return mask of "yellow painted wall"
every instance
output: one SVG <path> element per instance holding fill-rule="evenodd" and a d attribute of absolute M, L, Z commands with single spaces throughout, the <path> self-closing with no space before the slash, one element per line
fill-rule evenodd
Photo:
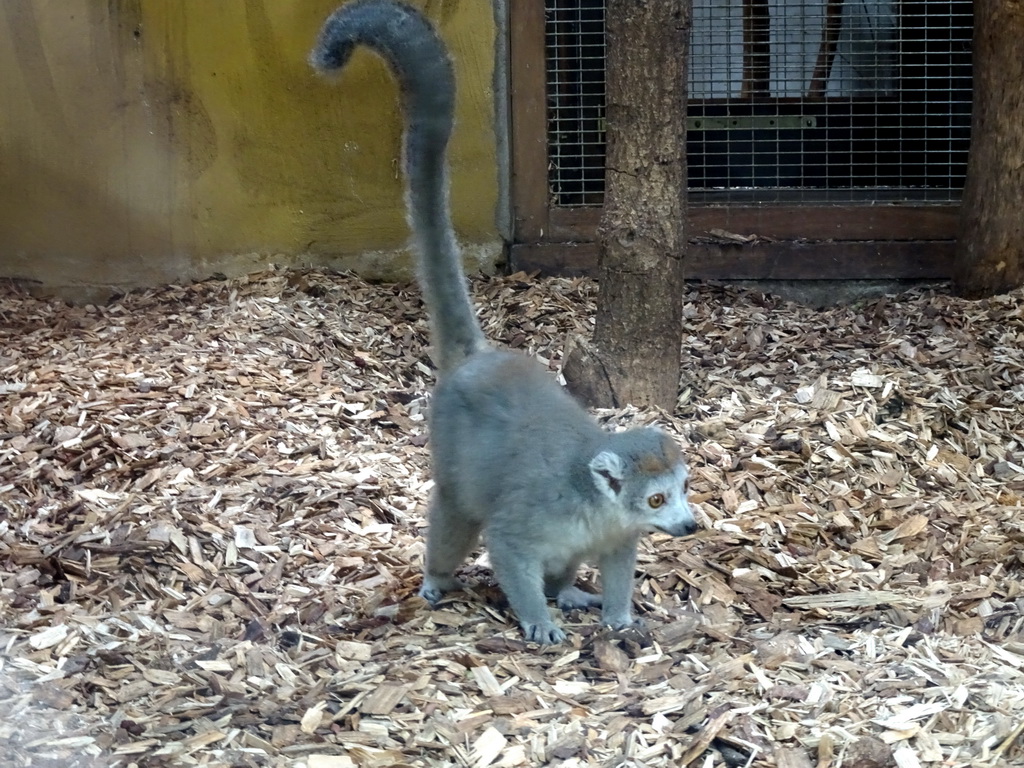
<path fill-rule="evenodd" d="M 323 19 L 339 4 L 337 0 L 1 0 L 0 5 L 0 275 L 33 280 L 66 293 L 81 294 L 249 270 L 268 261 L 353 268 L 375 278 L 410 274 L 399 168 L 401 125 L 394 82 L 380 60 L 362 51 L 335 83 L 317 78 L 305 61 Z M 495 32 L 491 3 L 474 0 L 419 0 L 453 50 L 459 89 L 456 132 L 451 146 L 452 196 L 456 228 L 468 254 L 485 268 L 501 255 L 493 83 Z"/>

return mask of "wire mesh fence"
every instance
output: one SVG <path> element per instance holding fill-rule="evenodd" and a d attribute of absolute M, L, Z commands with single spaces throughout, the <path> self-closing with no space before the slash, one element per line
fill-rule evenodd
<path fill-rule="evenodd" d="M 970 1 L 844 0 L 693 0 L 686 124 L 690 198 L 695 203 L 760 202 L 848 203 L 897 202 L 951 202 L 959 198 L 966 165 L 970 126 L 972 5 Z M 550 203 L 559 206 L 600 206 L 604 187 L 605 0 L 546 0 L 547 98 Z"/>

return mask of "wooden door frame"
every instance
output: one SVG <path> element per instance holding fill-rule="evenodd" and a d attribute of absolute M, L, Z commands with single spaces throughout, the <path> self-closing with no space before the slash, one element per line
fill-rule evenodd
<path fill-rule="evenodd" d="M 743 280 L 864 279 L 945 279 L 951 275 L 959 204 L 787 205 L 749 205 L 708 206 L 691 204 L 689 210 L 690 239 L 685 269 L 689 279 Z M 588 274 L 597 270 L 596 229 L 601 209 L 556 207 L 549 201 L 544 17 L 544 3 L 528 2 L 510 8 L 510 95 L 512 240 L 509 257 L 512 268 L 554 274 Z M 750 239 L 748 243 L 731 242 L 720 233 L 736 233 Z"/>

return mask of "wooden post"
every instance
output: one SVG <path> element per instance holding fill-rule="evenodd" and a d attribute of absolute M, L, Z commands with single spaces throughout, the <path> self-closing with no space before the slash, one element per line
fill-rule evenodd
<path fill-rule="evenodd" d="M 678 393 L 682 327 L 683 255 L 686 243 L 686 156 L 685 125 L 688 39 L 690 28 L 690 0 L 609 0 L 607 10 L 607 163 L 605 205 L 599 229 L 599 298 L 593 346 L 578 340 L 567 353 L 563 371 L 570 389 L 592 405 L 609 407 L 627 403 L 673 409 Z"/>

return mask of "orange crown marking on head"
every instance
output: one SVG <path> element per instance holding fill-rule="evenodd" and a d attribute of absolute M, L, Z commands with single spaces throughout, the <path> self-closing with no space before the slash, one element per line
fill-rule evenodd
<path fill-rule="evenodd" d="M 679 447 L 671 437 L 664 434 L 660 453 L 646 453 L 639 457 L 637 464 L 639 471 L 645 474 L 656 475 L 668 472 L 679 462 L 681 454 Z"/>

